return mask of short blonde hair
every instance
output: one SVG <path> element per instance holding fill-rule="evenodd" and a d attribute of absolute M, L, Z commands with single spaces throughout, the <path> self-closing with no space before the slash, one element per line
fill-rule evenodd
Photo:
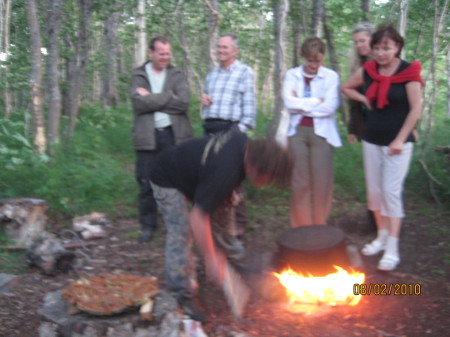
<path fill-rule="evenodd" d="M 317 37 L 309 37 L 311 38 L 306 39 L 301 46 L 300 53 L 301 56 L 305 58 L 314 57 L 315 57 L 319 54 L 325 55 L 326 49 L 325 45 L 321 39 Z"/>

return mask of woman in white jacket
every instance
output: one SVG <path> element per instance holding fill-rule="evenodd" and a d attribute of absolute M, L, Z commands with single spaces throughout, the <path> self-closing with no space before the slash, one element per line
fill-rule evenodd
<path fill-rule="evenodd" d="M 339 77 L 336 72 L 321 65 L 325 55 L 325 45 L 317 36 L 308 39 L 302 44 L 301 53 L 305 64 L 287 71 L 283 85 L 283 94 L 284 104 L 290 114 L 290 120 L 288 132 L 289 140 L 289 147 L 294 159 L 294 169 L 292 178 L 291 213 L 291 227 L 310 225 L 325 225 L 331 208 L 334 181 L 332 164 L 333 158 L 333 147 L 338 147 L 342 145 L 335 121 L 336 110 L 339 104 Z"/>

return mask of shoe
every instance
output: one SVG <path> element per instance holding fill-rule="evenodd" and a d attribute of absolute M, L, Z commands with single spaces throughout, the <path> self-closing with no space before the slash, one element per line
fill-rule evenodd
<path fill-rule="evenodd" d="M 391 271 L 395 269 L 398 265 L 400 261 L 400 258 L 397 256 L 392 255 L 384 254 L 381 260 L 379 261 L 378 266 L 377 268 L 380 270 L 387 271 Z"/>
<path fill-rule="evenodd" d="M 371 242 L 365 245 L 361 251 L 363 255 L 368 256 L 376 255 L 377 254 L 385 249 L 386 244 L 376 239 Z"/>
<path fill-rule="evenodd" d="M 177 301 L 179 305 L 186 315 L 187 315 L 193 320 L 200 322 L 204 322 L 205 320 L 205 314 L 201 307 L 201 306 L 198 299 L 196 298 L 183 298 Z"/>
<path fill-rule="evenodd" d="M 143 232 L 142 230 L 140 237 L 139 235 L 138 242 L 141 243 L 147 243 L 151 241 L 152 235 L 152 231 L 150 230 L 144 230 Z"/>

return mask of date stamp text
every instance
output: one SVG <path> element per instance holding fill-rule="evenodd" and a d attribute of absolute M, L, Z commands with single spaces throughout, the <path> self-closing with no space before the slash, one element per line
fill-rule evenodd
<path fill-rule="evenodd" d="M 422 291 L 422 285 L 418 283 L 413 284 L 403 283 L 355 283 L 353 286 L 353 295 L 395 295 L 421 295 Z"/>

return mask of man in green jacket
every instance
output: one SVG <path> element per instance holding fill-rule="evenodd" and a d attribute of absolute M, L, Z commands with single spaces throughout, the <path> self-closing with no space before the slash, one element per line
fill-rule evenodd
<path fill-rule="evenodd" d="M 157 208 L 149 178 L 154 160 L 157 154 L 166 148 L 193 137 L 192 128 L 187 114 L 189 99 L 189 92 L 186 79 L 182 71 L 170 64 L 171 56 L 171 44 L 165 37 L 157 36 L 150 41 L 148 51 L 149 61 L 134 69 L 132 73 L 130 96 L 134 113 L 134 123 L 132 133 L 133 146 L 136 152 L 136 178 L 139 185 L 139 217 L 141 233 L 139 242 L 149 242 L 157 226 Z"/>

